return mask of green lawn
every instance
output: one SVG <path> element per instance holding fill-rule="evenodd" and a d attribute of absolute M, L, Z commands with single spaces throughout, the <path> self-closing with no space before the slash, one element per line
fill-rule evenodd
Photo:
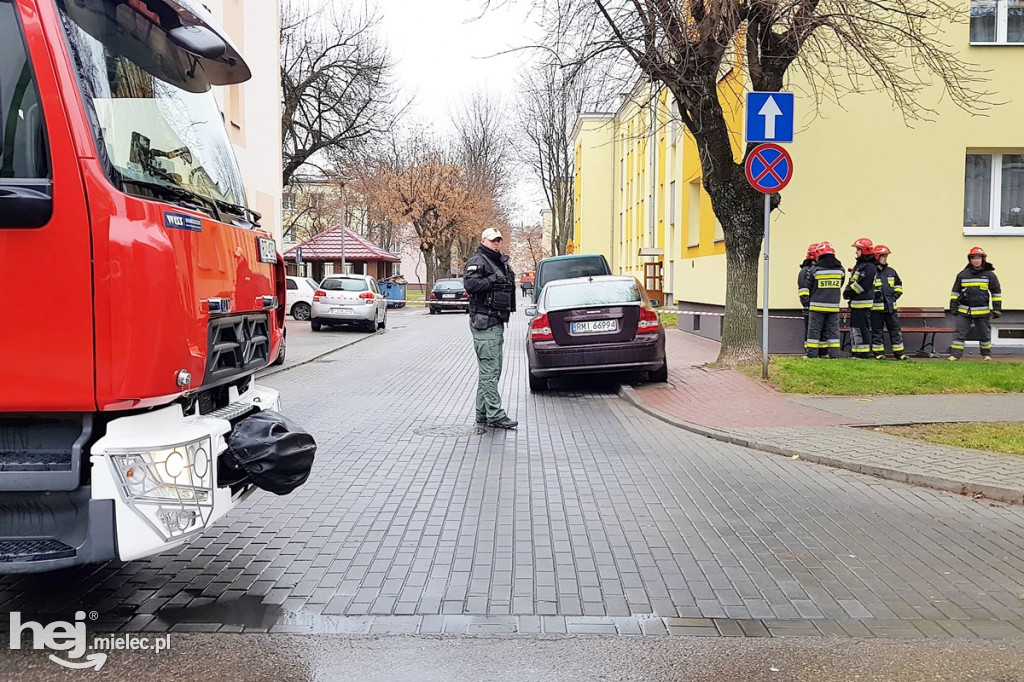
<path fill-rule="evenodd" d="M 913 360 L 905 362 L 851 359 L 821 360 L 798 357 L 773 357 L 769 366 L 769 382 L 781 392 L 820 395 L 898 395 L 919 394 L 1024 392 L 1024 362 L 997 362 L 985 363 L 974 361 L 951 363 L 939 360 Z M 761 364 L 740 367 L 746 375 L 761 379 Z"/>
<path fill-rule="evenodd" d="M 678 327 L 679 316 L 678 313 L 673 312 L 659 311 L 660 322 L 664 328 L 674 328 Z"/>
<path fill-rule="evenodd" d="M 417 301 L 421 301 L 421 302 L 425 300 L 425 292 L 408 288 L 407 287 L 406 294 L 406 300 L 412 302 Z"/>
<path fill-rule="evenodd" d="M 877 429 L 889 434 L 921 440 L 933 443 L 1020 455 L 1024 455 L 1024 423 L 1016 422 L 984 423 L 973 422 L 956 424 L 950 423 L 884 427 Z"/>

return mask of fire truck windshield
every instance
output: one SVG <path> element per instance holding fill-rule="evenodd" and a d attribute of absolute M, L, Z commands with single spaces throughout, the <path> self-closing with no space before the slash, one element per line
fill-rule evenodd
<path fill-rule="evenodd" d="M 154 40 L 154 34 L 162 34 L 158 26 L 143 24 L 127 5 L 93 11 L 59 1 L 63 23 L 87 106 L 91 108 L 98 152 L 105 163 L 112 181 L 127 192 L 150 197 L 163 187 L 180 196 L 194 195 L 233 213 L 245 215 L 245 196 L 239 172 L 217 103 L 207 86 L 190 91 L 177 84 L 190 84 L 178 61 L 156 54 L 147 55 L 145 45 L 153 40 L 159 49 L 167 49 L 167 43 Z M 86 3 L 101 8 L 104 3 Z"/>

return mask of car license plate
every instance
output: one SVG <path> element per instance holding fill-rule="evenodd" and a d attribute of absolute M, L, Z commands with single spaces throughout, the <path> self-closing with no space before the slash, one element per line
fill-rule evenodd
<path fill-rule="evenodd" d="M 329 309 L 331 314 L 350 314 L 354 311 L 350 308 L 340 308 L 337 307 Z"/>
<path fill-rule="evenodd" d="M 276 243 L 273 239 L 258 237 L 259 261 L 263 263 L 277 263 L 277 248 Z"/>
<path fill-rule="evenodd" d="M 444 294 L 443 293 L 442 298 L 447 299 L 452 299 L 456 298 L 456 294 Z"/>
<path fill-rule="evenodd" d="M 571 323 L 571 332 L 574 334 L 588 334 L 610 332 L 618 331 L 618 324 L 616 320 L 613 319 L 609 320 L 596 320 Z"/>

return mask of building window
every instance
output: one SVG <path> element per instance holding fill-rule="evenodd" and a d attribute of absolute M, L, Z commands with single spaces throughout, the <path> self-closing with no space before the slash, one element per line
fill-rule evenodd
<path fill-rule="evenodd" d="M 700 181 L 694 181 L 689 183 L 688 220 L 688 230 L 687 243 L 689 247 L 694 247 L 699 246 L 700 240 Z"/>
<path fill-rule="evenodd" d="M 282 195 L 282 210 L 295 210 L 296 206 L 296 198 L 294 193 L 286 193 Z"/>
<path fill-rule="evenodd" d="M 1024 234 L 1024 152 L 967 153 L 965 166 L 964 235 L 1003 234 Z"/>
<path fill-rule="evenodd" d="M 314 192 L 309 194 L 308 199 L 308 205 L 310 209 L 318 209 L 320 206 L 320 200 L 321 198 L 319 194 Z"/>
<path fill-rule="evenodd" d="M 676 223 L 676 181 L 671 181 L 669 190 L 670 194 L 669 201 L 669 222 L 671 227 L 674 228 Z"/>
<path fill-rule="evenodd" d="M 970 43 L 975 44 L 1024 44 L 1024 0 L 972 0 L 970 8 Z"/>

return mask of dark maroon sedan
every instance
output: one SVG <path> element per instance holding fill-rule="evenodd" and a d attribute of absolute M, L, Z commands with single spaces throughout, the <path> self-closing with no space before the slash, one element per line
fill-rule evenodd
<path fill-rule="evenodd" d="M 545 286 L 536 307 L 527 309 L 526 314 L 533 317 L 527 342 L 529 369 L 529 383 L 531 391 L 545 391 L 548 378 L 566 374 L 641 371 L 647 371 L 651 381 L 666 382 L 668 377 L 664 333 L 657 314 L 643 289 L 634 278 L 619 276 L 596 276 L 554 281 Z"/>

